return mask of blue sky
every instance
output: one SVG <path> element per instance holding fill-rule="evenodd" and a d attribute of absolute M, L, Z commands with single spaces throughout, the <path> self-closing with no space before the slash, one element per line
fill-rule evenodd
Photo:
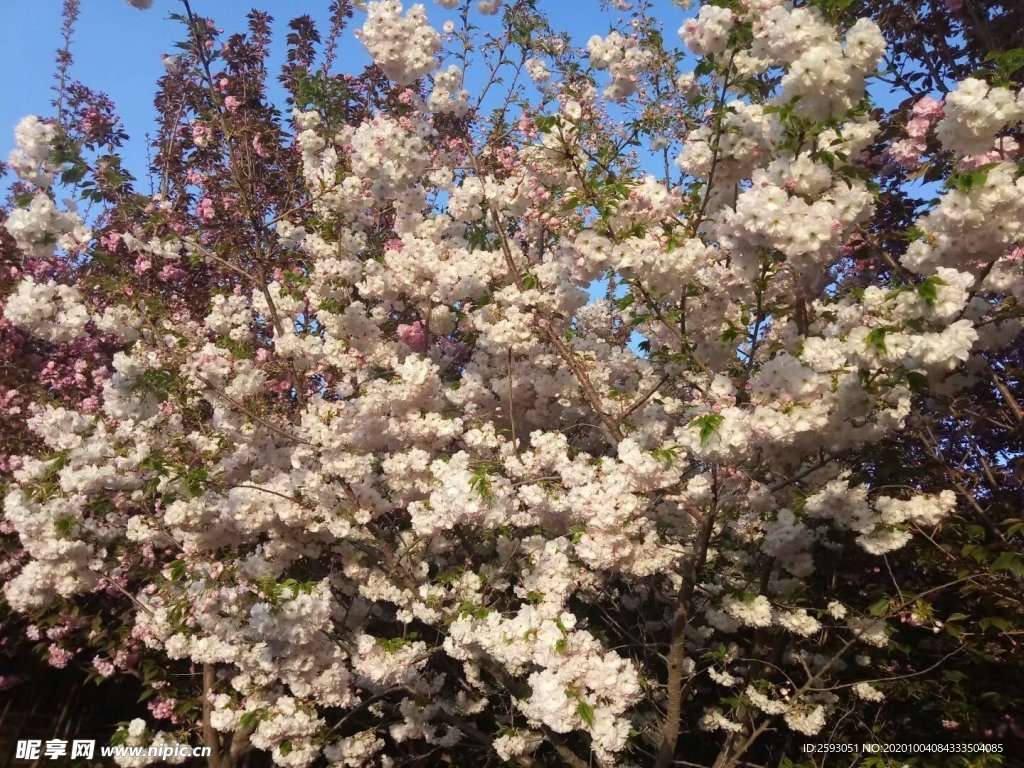
<path fill-rule="evenodd" d="M 140 12 L 123 0 L 82 0 L 82 11 L 73 46 L 73 76 L 92 88 L 106 92 L 113 100 L 132 140 L 126 152 L 126 165 L 142 179 L 145 165 L 144 135 L 153 125 L 152 97 L 155 82 L 163 72 L 160 54 L 174 52 L 174 42 L 183 37 L 181 27 L 167 16 L 182 9 L 180 0 L 154 0 L 152 9 Z M 0 157 L 5 159 L 13 144 L 12 129 L 25 114 L 51 115 L 51 88 L 55 52 L 60 46 L 60 0 L 0 1 L 0 71 L 8 72 L 0 101 Z M 288 19 L 306 13 L 326 25 L 328 0 L 191 0 L 195 13 L 213 18 L 226 34 L 245 29 L 245 15 L 254 5 L 275 16 L 275 40 L 284 41 Z M 541 7 L 551 15 L 553 28 L 567 30 L 581 46 L 593 34 L 605 34 L 616 16 L 600 13 L 598 0 L 542 0 Z M 654 0 L 655 14 L 663 21 L 669 45 L 682 45 L 675 33 L 686 15 L 669 0 Z M 344 45 L 335 68 L 338 72 L 358 72 L 367 61 L 364 49 L 357 41 Z M 431 21 L 438 28 L 455 14 L 428 0 L 424 3 Z M 276 45 L 271 72 L 283 61 L 283 45 Z M 491 26 L 494 20 L 474 12 L 474 23 Z M 352 22 L 360 25 L 362 15 L 358 11 Z"/>

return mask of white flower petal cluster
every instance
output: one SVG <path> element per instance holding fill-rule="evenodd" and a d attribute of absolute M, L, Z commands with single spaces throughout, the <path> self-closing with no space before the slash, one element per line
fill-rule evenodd
<path fill-rule="evenodd" d="M 638 77 L 647 67 L 651 59 L 651 53 L 643 48 L 639 41 L 633 37 L 627 37 L 616 31 L 612 31 L 609 35 L 603 38 L 596 35 L 589 39 L 587 47 L 592 65 L 599 70 L 608 70 L 613 82 L 606 87 L 604 93 L 605 97 L 613 101 L 627 98 L 636 91 Z"/>
<path fill-rule="evenodd" d="M 543 742 L 539 733 L 529 731 L 517 730 L 512 733 L 504 733 L 494 740 L 493 747 L 496 753 L 502 760 L 511 761 L 518 757 L 531 754 Z"/>
<path fill-rule="evenodd" d="M 723 120 L 724 131 L 718 138 L 718 154 L 712 149 L 712 128 L 703 124 L 689 133 L 684 144 L 682 153 L 675 160 L 676 165 L 685 172 L 697 178 L 707 178 L 714 163 L 716 174 L 723 173 L 730 180 L 747 176 L 765 160 L 770 159 L 772 147 L 781 139 L 781 128 L 776 113 L 765 111 L 765 106 L 760 104 L 749 104 L 737 100 L 728 102 Z"/>
<path fill-rule="evenodd" d="M 882 648 L 886 647 L 890 642 L 885 620 L 856 617 L 852 617 L 847 620 L 847 624 L 857 639 L 862 642 L 875 647 Z"/>
<path fill-rule="evenodd" d="M 719 730 L 729 733 L 740 733 L 744 730 L 742 724 L 729 719 L 720 708 L 714 707 L 707 710 L 698 721 L 698 726 L 701 730 L 708 731 L 714 731 Z"/>
<path fill-rule="evenodd" d="M 250 335 L 253 321 L 253 314 L 250 301 L 246 296 L 237 294 L 225 295 L 219 294 L 212 298 L 209 314 L 204 321 L 205 326 L 212 332 L 229 338 L 234 341 L 242 341 Z"/>
<path fill-rule="evenodd" d="M 324 755 L 328 760 L 331 768 L 362 768 L 368 764 L 370 760 L 384 749 L 386 745 L 384 741 L 376 736 L 374 730 L 367 730 L 339 740 L 324 748 Z"/>
<path fill-rule="evenodd" d="M 820 705 L 814 706 L 810 706 L 790 708 L 784 716 L 785 723 L 794 731 L 809 736 L 813 736 L 819 733 L 826 726 L 826 711 L 824 706 Z"/>
<path fill-rule="evenodd" d="M 403 16 L 401 0 L 375 0 L 367 4 L 367 18 L 358 35 L 370 54 L 375 64 L 391 79 L 401 85 L 409 85 L 418 78 L 431 73 L 438 67 L 436 55 L 440 49 L 440 39 L 438 33 L 429 25 L 424 6 L 418 3 L 411 6 Z"/>
<path fill-rule="evenodd" d="M 869 19 L 861 19 L 848 31 L 844 45 L 834 38 L 830 27 L 823 23 L 816 9 L 810 9 L 810 13 L 800 14 L 801 9 L 794 9 L 787 18 L 778 20 L 781 25 L 791 25 L 794 17 L 803 16 L 808 27 L 806 48 L 794 46 L 792 38 L 786 38 L 786 46 L 779 57 L 789 65 L 782 81 L 782 91 L 778 99 L 783 103 L 794 103 L 797 111 L 817 120 L 843 114 L 852 108 L 863 95 L 865 87 L 865 76 L 874 71 L 886 48 L 885 42 L 877 25 Z M 772 30 L 764 30 L 765 40 L 775 40 Z M 755 29 L 755 51 L 762 38 Z M 766 18 L 760 22 L 770 26 L 772 22 Z M 790 58 L 795 53 L 797 58 Z"/>
<path fill-rule="evenodd" d="M 804 609 L 799 609 L 792 611 L 780 611 L 775 614 L 775 623 L 779 626 L 796 635 L 804 637 L 808 637 L 817 634 L 821 629 L 821 624 Z"/>
<path fill-rule="evenodd" d="M 859 699 L 870 702 L 879 702 L 883 701 L 885 697 L 884 693 L 866 682 L 862 682 L 854 685 L 852 690 Z"/>
<path fill-rule="evenodd" d="M 463 75 L 461 69 L 454 64 L 434 75 L 433 82 L 433 88 L 427 102 L 428 107 L 434 112 L 449 113 L 457 117 L 464 117 L 469 109 L 469 91 L 463 87 Z"/>
<path fill-rule="evenodd" d="M 703 5 L 695 19 L 688 20 L 679 30 L 679 34 L 688 48 L 697 55 L 720 54 L 725 51 L 729 35 L 735 24 L 736 18 L 732 10 L 725 7 L 713 5 Z"/>
<path fill-rule="evenodd" d="M 51 281 L 39 283 L 29 276 L 19 283 L 14 293 L 9 296 L 4 307 L 4 317 L 16 326 L 29 333 L 53 343 L 64 343 L 72 341 L 82 335 L 91 318 L 79 292 L 76 288 Z"/>
<path fill-rule="evenodd" d="M 740 267 L 753 271 L 757 266 L 747 255 L 755 252 L 758 247 L 776 248 L 786 254 L 798 279 L 804 283 L 813 275 L 818 275 L 824 262 L 830 259 L 842 241 L 869 218 L 873 210 L 873 198 L 866 186 L 858 181 L 846 183 L 833 179 L 829 170 L 804 156 L 800 158 L 783 158 L 765 171 L 754 171 L 751 187 L 740 194 L 734 208 L 722 216 L 718 228 L 724 246 L 745 256 Z"/>
<path fill-rule="evenodd" d="M 551 72 L 546 63 L 541 59 L 537 57 L 531 57 L 525 62 L 525 67 L 529 75 L 534 82 L 538 84 L 546 83 L 551 77 Z"/>
<path fill-rule="evenodd" d="M 727 598 L 723 605 L 725 612 L 745 626 L 758 628 L 771 626 L 773 618 L 771 603 L 764 595 L 758 595 L 749 601 L 732 597 Z"/>
<path fill-rule="evenodd" d="M 923 275 L 934 274 L 940 266 L 957 268 L 998 259 L 1006 254 L 1009 248 L 1024 237 L 1024 178 L 1019 175 L 1012 163 L 1001 162 L 984 173 L 984 183 L 968 190 L 950 189 L 941 196 L 938 204 L 917 220 L 916 225 L 923 236 L 911 243 L 901 262 L 910 270 Z"/>
<path fill-rule="evenodd" d="M 53 184 L 58 167 L 53 163 L 54 150 L 53 142 L 57 135 L 57 129 L 52 125 L 42 121 L 34 115 L 25 116 L 14 129 L 15 147 L 9 154 L 8 163 L 10 167 L 20 179 L 38 187 L 47 187 Z"/>
<path fill-rule="evenodd" d="M 73 207 L 66 210 L 59 210 L 53 200 L 45 194 L 39 193 L 32 198 L 27 207 L 16 208 L 7 216 L 5 227 L 20 249 L 39 258 L 45 258 L 53 255 L 55 245 L 66 251 L 74 251 L 91 240 L 92 232 L 84 223 Z"/>
<path fill-rule="evenodd" d="M 430 130 L 429 126 L 423 122 L 418 123 L 409 131 L 395 120 L 384 116 L 378 116 L 358 126 L 351 138 L 351 163 L 353 173 L 370 181 L 374 197 L 380 200 L 392 199 L 407 190 L 426 169 L 429 161 L 425 139 Z"/>
<path fill-rule="evenodd" d="M 527 679 L 531 692 L 528 699 L 516 701 L 516 705 L 533 724 L 546 726 L 559 733 L 587 730 L 594 741 L 595 751 L 604 759 L 623 748 L 630 727 L 629 720 L 624 715 L 641 694 L 637 672 L 630 661 L 608 651 L 587 631 L 574 629 L 576 618 L 572 613 L 551 614 L 545 609 L 525 606 L 510 620 L 492 612 L 482 619 L 461 618 L 452 625 L 445 649 L 457 658 L 472 659 L 484 652 L 490 654 L 515 675 L 529 673 Z"/>
<path fill-rule="evenodd" d="M 301 767 L 309 765 L 320 753 L 320 748 L 310 740 L 324 725 L 324 721 L 291 697 L 287 696 L 279 696 L 266 710 L 267 714 L 260 718 L 257 727 L 250 737 L 253 745 L 261 749 L 269 751 L 276 765 Z"/>
<path fill-rule="evenodd" d="M 788 708 L 788 704 L 784 701 L 773 699 L 764 693 L 758 690 L 752 686 L 748 686 L 744 691 L 744 695 L 751 703 L 755 707 L 762 712 L 769 715 L 777 715 L 784 714 Z"/>
<path fill-rule="evenodd" d="M 421 641 L 403 643 L 397 648 L 390 647 L 386 641 L 382 642 L 370 635 L 360 635 L 357 639 L 356 653 L 353 660 L 353 669 L 358 674 L 357 683 L 372 690 L 380 691 L 412 681 L 418 676 L 418 671 L 427 663 L 426 644 Z"/>
<path fill-rule="evenodd" d="M 984 153 L 991 149 L 996 134 L 1003 128 L 1024 119 L 1024 93 L 1012 91 L 1004 87 L 992 86 L 981 79 L 970 77 L 957 84 L 956 88 L 946 96 L 943 102 L 943 115 L 936 127 L 936 134 L 943 146 L 962 155 L 971 155 Z"/>
<path fill-rule="evenodd" d="M 939 494 L 919 494 L 905 500 L 884 496 L 877 497 L 873 503 L 868 500 L 866 487 L 860 486 L 851 488 L 846 479 L 840 478 L 830 482 L 821 490 L 806 498 L 805 512 L 809 517 L 829 519 L 836 528 L 858 532 L 857 543 L 869 553 L 879 555 L 899 549 L 910 541 L 911 535 L 905 528 L 908 523 L 935 525 L 956 507 L 956 494 L 951 491 L 944 491 Z"/>

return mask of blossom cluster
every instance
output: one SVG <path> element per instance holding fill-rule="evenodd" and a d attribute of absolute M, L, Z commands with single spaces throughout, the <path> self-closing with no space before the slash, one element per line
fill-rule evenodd
<path fill-rule="evenodd" d="M 885 655 L 899 609 L 872 609 L 854 578 L 841 595 L 822 589 L 840 559 L 868 570 L 956 515 L 964 491 L 932 483 L 887 485 L 866 470 L 873 446 L 899 438 L 922 410 L 922 391 L 942 403 L 991 374 L 987 357 L 1014 343 L 1023 328 L 1009 300 L 1023 301 L 1024 178 L 1013 156 L 975 170 L 971 162 L 1023 116 L 1020 94 L 968 78 L 942 101 L 917 99 L 904 141 L 883 152 L 881 118 L 868 109 L 868 81 L 886 50 L 878 25 L 864 18 L 838 32 L 820 9 L 770 0 L 702 8 L 679 32 L 703 66 L 688 74 L 637 25 L 591 38 L 584 51 L 547 42 L 506 65 L 544 83 L 538 103 L 511 97 L 488 123 L 464 89 L 469 56 L 448 56 L 422 5 L 369 1 L 359 36 L 373 60 L 372 87 L 303 75 L 302 88 L 326 92 L 291 111 L 291 132 L 273 115 L 255 136 L 238 101 L 180 115 L 170 143 L 191 154 L 178 187 L 86 221 L 54 193 L 56 127 L 32 117 L 19 123 L 11 165 L 31 193 L 3 224 L 24 262 L 3 302 L 3 320 L 45 353 L 100 337 L 113 348 L 87 404 L 54 394 L 24 408 L 25 452 L 9 457 L 2 526 L 19 544 L 2 589 L 12 610 L 38 618 L 98 594 L 121 604 L 120 649 L 87 654 L 102 678 L 127 670 L 129 654 L 204 673 L 201 692 L 175 689 L 188 674 L 159 676 L 149 716 L 266 754 L 278 766 L 395 764 L 390 753 L 530 760 L 548 750 L 589 750 L 602 765 L 676 752 L 671 715 L 733 748 L 761 725 L 820 735 L 844 708 L 875 704 L 887 696 Z M 874 270 L 850 256 L 873 236 L 881 199 L 871 174 L 889 158 L 909 168 L 932 150 L 945 151 L 957 176 L 901 239 L 910 245 Z M 643 171 L 628 148 L 675 118 L 688 126 L 681 148 L 663 142 L 665 175 Z M 67 665 L 79 651 L 70 628 L 46 637 L 52 665 Z M 128 745 L 162 744 L 172 737 L 133 720 L 121 736 Z M 97 290 L 82 252 L 111 267 L 116 290 Z M 236 73 L 229 67 L 208 86 L 230 92 Z M 652 118 L 643 125 L 618 118 L 634 106 Z M 599 92 L 592 71 L 608 70 L 612 83 Z"/>
<path fill-rule="evenodd" d="M 367 5 L 367 20 L 360 33 L 360 38 L 376 64 L 390 78 L 401 85 L 409 84 L 419 77 L 433 72 L 438 66 L 436 55 L 440 48 L 440 40 L 436 31 L 428 24 L 423 4 L 414 4 L 403 15 L 401 0 L 374 0 Z"/>

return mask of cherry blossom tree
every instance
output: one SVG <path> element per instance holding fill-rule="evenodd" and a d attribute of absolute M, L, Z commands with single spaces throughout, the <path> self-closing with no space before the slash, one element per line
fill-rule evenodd
<path fill-rule="evenodd" d="M 438 0 L 436 6 L 333 0 L 324 37 L 308 16 L 293 19 L 279 89 L 268 70 L 271 17 L 253 10 L 246 32 L 227 36 L 187 1 L 172 4 L 185 41 L 158 86 L 148 194 L 119 157 L 127 139 L 109 99 L 70 79 L 70 43 L 79 4 L 68 0 L 53 116 L 23 118 L 8 165 L 15 178 L 1 236 L 3 632 L 40 649 L 52 666 L 88 665 L 94 678 L 136 677 L 147 701 L 115 735 L 127 745 L 203 743 L 215 768 L 240 766 L 259 753 L 276 765 L 738 766 L 751 759 L 818 766 L 802 742 L 934 739 L 943 730 L 962 743 L 1018 738 L 1021 545 L 1023 218 L 1021 51 L 1009 9 L 984 3 L 714 2 L 666 19 L 643 0 L 611 2 L 622 21 L 581 45 L 553 27 L 536 0 Z M 335 72 L 339 45 L 361 43 L 374 63 L 357 77 Z M 979 752 L 971 765 L 999 765 L 999 753 Z M 436 30 L 429 21 L 447 9 L 455 18 Z"/>

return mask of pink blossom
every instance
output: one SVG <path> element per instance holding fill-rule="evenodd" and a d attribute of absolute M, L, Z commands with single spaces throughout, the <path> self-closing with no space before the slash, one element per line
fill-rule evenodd
<path fill-rule="evenodd" d="M 133 668 L 139 663 L 140 655 L 137 649 L 133 648 L 129 650 L 119 650 L 115 655 L 113 661 L 116 668 L 124 670 Z"/>
<path fill-rule="evenodd" d="M 912 113 L 913 117 L 918 118 L 922 117 L 936 120 L 942 117 L 943 113 L 943 103 L 931 97 L 926 96 L 919 99 L 914 105 L 912 109 Z"/>
<path fill-rule="evenodd" d="M 205 196 L 199 203 L 197 207 L 196 213 L 199 219 L 203 221 L 209 221 L 215 218 L 216 213 L 213 199 Z"/>
<path fill-rule="evenodd" d="M 924 145 L 920 141 L 913 139 L 904 139 L 893 142 L 888 151 L 888 157 L 906 170 L 912 170 L 920 165 L 920 157 L 926 149 Z"/>
<path fill-rule="evenodd" d="M 48 664 L 53 667 L 60 669 L 64 669 L 74 656 L 72 652 L 53 642 L 48 648 Z"/>
<path fill-rule="evenodd" d="M 195 145 L 201 147 L 205 147 L 208 143 L 212 133 L 211 129 L 203 121 L 193 121 L 191 125 L 192 131 L 192 139 Z"/>
<path fill-rule="evenodd" d="M 411 324 L 400 324 L 397 329 L 398 337 L 405 343 L 415 352 L 420 353 L 425 353 L 427 346 L 427 336 L 426 331 L 422 322 L 418 320 Z"/>
<path fill-rule="evenodd" d="M 994 150 L 990 152 L 973 155 L 967 155 L 960 158 L 956 165 L 958 170 L 963 171 L 969 171 L 988 164 L 999 161 L 1002 157 L 999 152 Z"/>
<path fill-rule="evenodd" d="M 114 231 L 108 231 L 101 236 L 100 241 L 101 245 L 106 249 L 110 251 L 115 251 L 122 239 L 122 233 Z"/>
<path fill-rule="evenodd" d="M 915 139 L 922 139 L 927 136 L 929 130 L 932 124 L 932 120 L 927 117 L 915 117 L 908 122 L 907 127 L 908 136 Z"/>
<path fill-rule="evenodd" d="M 166 264 L 158 274 L 159 279 L 166 282 L 172 282 L 178 279 L 185 274 L 185 270 L 176 264 Z"/>
<path fill-rule="evenodd" d="M 171 719 L 174 715 L 174 711 L 178 703 L 176 699 L 172 698 L 165 698 L 149 701 L 148 708 L 156 719 Z"/>
<path fill-rule="evenodd" d="M 93 666 L 102 677 L 107 678 L 114 674 L 115 670 L 115 665 L 109 660 L 97 654 L 93 659 Z"/>

